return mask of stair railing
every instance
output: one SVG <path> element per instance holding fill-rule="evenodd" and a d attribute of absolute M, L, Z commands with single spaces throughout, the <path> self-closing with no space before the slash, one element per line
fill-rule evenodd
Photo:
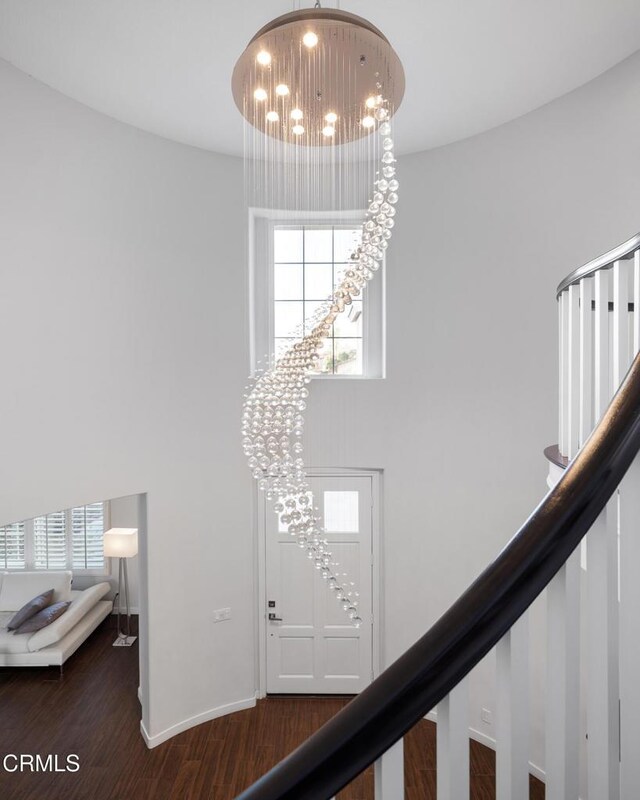
<path fill-rule="evenodd" d="M 582 666 L 587 731 L 580 730 L 574 713 L 565 736 L 587 744 L 582 753 L 588 796 L 613 800 L 637 797 L 640 790 L 640 733 L 637 722 L 640 704 L 640 582 L 636 573 L 640 563 L 640 469 L 635 462 L 597 519 L 583 544 L 581 560 L 577 554 L 568 563 L 554 588 L 557 593 L 564 592 L 565 625 L 578 632 L 582 619 L 587 634 L 585 663 L 580 665 L 576 642 L 571 649 L 566 670 L 576 678 L 570 690 L 570 702 L 575 706 L 579 700 L 577 677 Z M 608 405 L 640 346 L 640 234 L 570 274 L 557 288 L 559 316 L 559 426 L 558 453 L 565 462 L 574 458 Z M 551 589 L 549 648 L 555 647 L 562 632 L 554 629 L 551 620 L 558 609 Z M 577 752 L 572 752 L 569 786 L 576 797 Z M 550 752 L 556 743 L 547 724 L 547 758 L 555 765 Z M 559 473 L 550 467 L 550 486 Z M 581 582 L 586 600 L 582 609 L 580 600 Z"/>
<path fill-rule="evenodd" d="M 547 589 L 546 800 L 579 800 L 581 748 L 580 633 L 581 614 L 587 614 L 587 783 L 590 800 L 635 800 L 640 786 L 640 581 L 640 459 L 640 355 L 630 358 L 638 349 L 640 320 L 628 317 L 640 306 L 640 236 L 571 274 L 559 287 L 561 338 L 561 417 L 559 455 L 569 457 L 569 464 L 533 513 L 497 557 L 425 635 L 307 741 L 239 796 L 238 800 L 328 800 L 377 759 L 376 800 L 400 800 L 404 795 L 401 738 L 432 709 L 437 708 L 437 800 L 462 800 L 469 795 L 469 748 L 467 675 L 492 648 L 496 647 L 496 800 L 522 800 L 529 796 L 529 753 L 528 608 Z M 580 609 L 582 571 L 579 544 L 587 536 L 586 608 Z M 618 539 L 620 544 L 620 570 L 618 576 Z"/>

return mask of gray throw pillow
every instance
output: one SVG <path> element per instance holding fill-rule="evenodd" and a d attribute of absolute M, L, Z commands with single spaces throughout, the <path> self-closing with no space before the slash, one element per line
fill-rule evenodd
<path fill-rule="evenodd" d="M 54 593 L 54 588 L 37 596 L 24 605 L 11 619 L 7 626 L 10 631 L 18 628 L 37 613 L 51 604 Z"/>
<path fill-rule="evenodd" d="M 49 625 L 66 612 L 72 601 L 62 601 L 57 603 L 52 604 L 38 612 L 21 625 L 18 629 L 14 630 L 14 635 L 19 634 L 32 633 L 40 630 Z"/>

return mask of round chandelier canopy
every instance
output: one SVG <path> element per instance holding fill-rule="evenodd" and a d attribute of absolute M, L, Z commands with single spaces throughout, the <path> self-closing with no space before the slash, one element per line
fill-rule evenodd
<path fill-rule="evenodd" d="M 402 64 L 386 37 L 373 25 L 361 17 L 336 9 L 313 8 L 291 12 L 275 19 L 257 32 L 239 59 L 233 72 L 232 89 L 235 102 L 245 119 L 259 131 L 288 143 L 312 147 L 344 144 L 365 137 L 381 123 L 390 119 L 398 108 L 404 94 L 405 80 Z"/>

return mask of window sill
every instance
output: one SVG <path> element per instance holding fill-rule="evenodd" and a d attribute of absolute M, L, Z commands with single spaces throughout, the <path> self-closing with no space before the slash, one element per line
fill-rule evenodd
<path fill-rule="evenodd" d="M 351 380 L 358 381 L 368 381 L 385 380 L 387 376 L 373 375 L 353 375 L 319 374 L 309 376 L 311 380 L 317 380 L 328 381 L 326 380 L 339 381 Z"/>

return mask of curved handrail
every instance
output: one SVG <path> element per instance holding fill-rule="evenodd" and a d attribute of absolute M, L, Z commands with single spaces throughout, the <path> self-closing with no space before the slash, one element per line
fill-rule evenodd
<path fill-rule="evenodd" d="M 606 504 L 640 449 L 640 359 L 638 355 L 597 427 L 560 479 L 498 556 L 425 635 L 308 740 L 242 794 L 236 800 L 328 800 L 377 759 L 447 695 L 468 672 L 490 651 L 538 596 L 570 556 Z"/>
<path fill-rule="evenodd" d="M 634 252 L 640 248 L 640 232 L 625 242 L 573 271 L 563 279 L 557 288 L 556 293 L 557 299 L 565 289 L 584 278 L 598 271 L 612 266 L 614 262 L 628 257 Z"/>

